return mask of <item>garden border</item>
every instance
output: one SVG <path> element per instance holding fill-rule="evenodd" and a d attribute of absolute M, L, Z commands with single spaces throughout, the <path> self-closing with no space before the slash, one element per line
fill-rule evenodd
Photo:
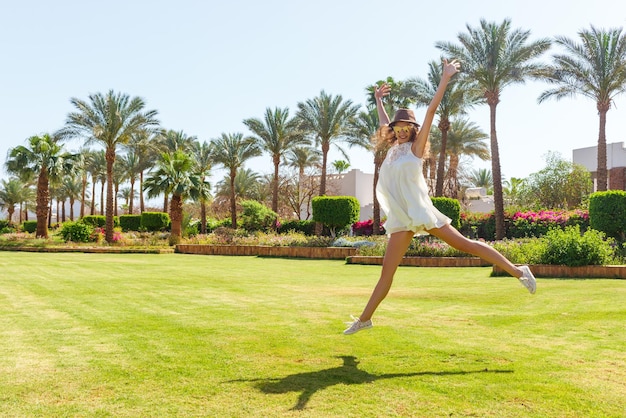
<path fill-rule="evenodd" d="M 553 265 L 538 264 L 529 266 L 536 277 L 561 278 L 603 278 L 626 279 L 626 265 L 591 265 L 575 267 L 560 265 Z M 492 275 L 500 276 L 509 274 L 502 269 L 494 265 Z"/>

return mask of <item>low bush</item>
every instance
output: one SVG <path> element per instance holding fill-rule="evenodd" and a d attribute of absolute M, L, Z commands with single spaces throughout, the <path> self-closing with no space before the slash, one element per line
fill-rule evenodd
<path fill-rule="evenodd" d="M 144 212 L 140 215 L 141 217 L 140 225 L 143 230 L 154 232 L 166 230 L 170 225 L 170 218 L 168 213 L 162 212 Z"/>
<path fill-rule="evenodd" d="M 262 231 L 267 232 L 275 228 L 278 217 L 276 213 L 260 202 L 253 200 L 244 200 L 240 202 L 242 209 L 241 217 L 242 227 L 248 231 Z"/>
<path fill-rule="evenodd" d="M 619 240 L 622 242 L 626 241 L 626 191 L 618 190 L 609 190 L 611 191 L 596 192 L 590 195 L 589 202 L 589 212 L 591 227 L 595 229 L 603 232 L 608 236 Z"/>
<path fill-rule="evenodd" d="M 132 215 L 128 214 L 126 215 L 119 215 L 119 223 L 121 228 L 123 232 L 132 231 L 139 231 L 141 227 L 141 221 L 142 215 Z"/>
<path fill-rule="evenodd" d="M 94 228 L 92 225 L 84 223 L 80 221 L 72 222 L 71 221 L 63 223 L 58 233 L 62 238 L 66 242 L 81 242 L 85 243 L 92 240 L 92 235 Z"/>
<path fill-rule="evenodd" d="M 311 220 L 292 220 L 286 221 L 280 223 L 277 229 L 278 234 L 283 234 L 291 232 L 299 232 L 309 236 L 314 235 L 315 231 L 315 222 Z"/>
<path fill-rule="evenodd" d="M 549 231 L 544 237 L 545 249 L 540 264 L 548 264 L 572 266 L 597 265 L 610 264 L 614 262 L 616 254 L 615 249 L 615 241 L 611 238 L 605 239 L 605 233 L 591 229 L 587 230 L 584 234 L 580 234 L 580 226 L 569 226 L 563 230 L 556 228 Z"/>
<path fill-rule="evenodd" d="M 37 227 L 37 221 L 35 220 L 31 221 L 24 221 L 22 224 L 22 230 L 29 233 L 33 233 L 36 231 Z"/>

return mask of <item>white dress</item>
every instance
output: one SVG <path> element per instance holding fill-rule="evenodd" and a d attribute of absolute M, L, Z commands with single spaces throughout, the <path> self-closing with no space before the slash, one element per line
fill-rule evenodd
<path fill-rule="evenodd" d="M 450 219 L 435 208 L 428 194 L 427 186 L 422 171 L 423 161 L 412 153 L 411 142 L 397 143 L 390 148 L 382 165 L 376 189 L 377 197 L 381 207 L 387 216 L 384 226 L 388 234 L 401 231 L 412 231 L 417 235 L 425 235 L 427 229 L 438 228 L 451 223 Z"/>

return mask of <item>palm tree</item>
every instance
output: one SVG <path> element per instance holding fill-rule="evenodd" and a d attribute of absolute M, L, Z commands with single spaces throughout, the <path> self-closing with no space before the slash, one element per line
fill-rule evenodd
<path fill-rule="evenodd" d="M 74 98 L 70 102 L 77 108 L 77 112 L 70 113 L 67 118 L 66 126 L 60 133 L 65 137 L 85 137 L 86 145 L 97 143 L 104 147 L 107 166 L 106 226 L 105 231 L 105 238 L 108 243 L 113 242 L 113 166 L 115 161 L 117 146 L 128 143 L 133 135 L 143 130 L 158 126 L 157 110 L 144 111 L 145 105 L 144 101 L 139 97 L 132 98 L 127 95 L 110 90 L 106 95 L 100 93 L 89 95 L 89 102 Z"/>
<path fill-rule="evenodd" d="M 137 156 L 138 160 L 135 168 L 138 172 L 139 180 L 139 193 L 130 195 L 129 207 L 134 207 L 134 197 L 139 196 L 139 213 L 143 213 L 145 208 L 143 190 L 144 172 L 153 166 L 160 157 L 160 152 L 158 151 L 159 139 L 161 136 L 161 132 L 152 132 L 149 130 L 143 130 L 132 135 L 130 141 L 124 146 L 128 151 L 133 153 Z"/>
<path fill-rule="evenodd" d="M 530 78 L 541 78 L 545 73 L 546 66 L 534 60 L 548 50 L 551 43 L 549 39 L 543 39 L 533 42 L 527 42 L 531 32 L 518 29 L 512 30 L 510 18 L 499 24 L 481 19 L 479 28 L 473 28 L 467 25 L 468 33 L 458 34 L 459 45 L 446 42 L 437 42 L 436 46 L 452 57 L 459 59 L 463 66 L 462 71 L 471 79 L 476 81 L 490 109 L 490 140 L 494 194 L 496 229 L 496 239 L 504 239 L 504 213 L 501 171 L 498 140 L 496 132 L 496 108 L 500 100 L 501 92 L 506 86 L 517 83 L 523 83 Z"/>
<path fill-rule="evenodd" d="M 99 180 L 99 179 L 106 178 L 106 161 L 105 154 L 103 150 L 94 151 L 89 154 L 86 163 L 86 170 L 91 177 L 92 181 L 92 188 L 90 210 L 90 215 L 95 215 L 96 186 Z"/>
<path fill-rule="evenodd" d="M 259 197 L 259 193 L 258 189 L 260 185 L 261 176 L 250 169 L 244 169 L 242 168 L 237 171 L 234 184 L 234 191 L 236 199 L 250 199 L 257 200 Z M 217 191 L 216 195 L 230 200 L 231 190 L 230 175 L 225 175 L 223 179 L 217 183 L 216 187 Z"/>
<path fill-rule="evenodd" d="M 14 174 L 23 179 L 37 176 L 37 193 L 36 214 L 37 220 L 36 237 L 48 238 L 48 205 L 50 201 L 49 184 L 51 179 L 57 179 L 66 171 L 70 170 L 73 156 L 64 152 L 58 136 L 44 134 L 40 136 L 32 136 L 27 140 L 28 146 L 18 146 L 9 150 L 6 166 L 8 172 Z"/>
<path fill-rule="evenodd" d="M 17 205 L 20 205 L 25 199 L 25 184 L 17 178 L 11 178 L 8 180 L 1 179 L 0 184 L 0 208 L 6 209 L 8 214 L 8 221 L 9 225 L 12 225 L 12 219 Z"/>
<path fill-rule="evenodd" d="M 160 161 L 157 162 L 157 167 L 146 180 L 145 187 L 149 197 L 155 197 L 163 193 L 172 195 L 170 206 L 171 229 L 170 240 L 170 244 L 177 244 L 180 240 L 182 236 L 183 204 L 186 198 L 196 199 L 201 191 L 206 189 L 202 186 L 202 180 L 200 176 L 194 172 L 195 160 L 190 156 L 180 149 L 175 151 L 171 154 L 163 153 Z"/>
<path fill-rule="evenodd" d="M 207 190 L 200 194 L 200 219 L 201 217 L 200 230 L 200 234 L 206 234 L 207 230 L 206 225 L 206 215 L 207 217 L 206 205 L 208 200 L 206 197 L 210 196 L 210 186 L 208 182 L 206 182 L 206 178 L 210 176 L 210 171 L 213 164 L 210 145 L 205 141 L 202 142 L 196 141 L 193 146 L 193 154 L 196 165 L 195 171 L 201 176 L 202 184 L 207 186 Z"/>
<path fill-rule="evenodd" d="M 468 109 L 484 100 L 480 94 L 474 83 L 462 82 L 456 74 L 448 85 L 437 111 L 439 118 L 438 126 L 440 133 L 439 159 L 437 166 L 435 196 L 443 196 L 444 173 L 446 164 L 448 135 L 451 125 L 450 117 L 465 114 Z M 406 91 L 416 98 L 417 106 L 428 106 L 440 83 L 442 74 L 442 64 L 432 60 L 429 64 L 429 71 L 427 79 L 413 78 L 406 81 Z"/>
<path fill-rule="evenodd" d="M 320 166 L 321 156 L 319 151 L 311 147 L 297 147 L 288 152 L 285 157 L 287 165 L 298 170 L 297 189 L 295 203 L 296 201 L 296 210 L 299 221 L 301 218 L 301 211 L 306 199 L 302 195 L 302 186 L 305 175 L 305 170 L 310 167 Z M 306 207 L 308 208 L 308 203 Z"/>
<path fill-rule="evenodd" d="M 446 152 L 450 160 L 449 163 L 447 178 L 449 182 L 450 190 L 450 197 L 457 198 L 459 189 L 458 183 L 458 169 L 461 156 L 476 157 L 484 161 L 490 159 L 489 148 L 485 140 L 490 137 L 479 128 L 476 124 L 465 119 L 455 119 L 451 121 L 448 137 L 448 146 Z M 441 138 L 444 132 L 440 130 L 433 133 L 433 142 L 441 144 Z"/>
<path fill-rule="evenodd" d="M 350 163 L 344 160 L 336 160 L 331 163 L 331 164 L 337 173 L 340 174 L 346 171 L 350 168 Z"/>
<path fill-rule="evenodd" d="M 341 95 L 333 96 L 321 91 L 320 96 L 297 104 L 299 109 L 297 116 L 304 131 L 314 138 L 314 142 L 316 146 L 321 146 L 322 154 L 322 166 L 320 190 L 319 196 L 325 195 L 326 191 L 326 179 L 328 155 L 331 145 L 333 145 L 342 153 L 345 158 L 349 160 L 347 153 L 339 146 L 337 142 L 344 140 L 349 132 L 349 122 L 356 116 L 359 106 L 353 104 L 351 100 L 344 100 Z"/>
<path fill-rule="evenodd" d="M 272 179 L 272 210 L 278 213 L 278 189 L 279 167 L 284 154 L 295 147 L 309 143 L 298 126 L 297 118 L 289 119 L 289 111 L 287 107 L 283 109 L 279 108 L 272 109 L 266 108 L 264 120 L 253 118 L 245 119 L 243 122 L 253 134 L 253 136 L 258 142 L 260 148 L 270 154 L 274 168 L 274 175 Z"/>
<path fill-rule="evenodd" d="M 134 210 L 133 205 L 135 193 L 135 183 L 142 169 L 140 165 L 140 156 L 133 150 L 129 150 L 126 154 L 121 157 L 119 161 L 120 165 L 119 166 L 124 174 L 124 179 L 129 181 L 130 186 L 128 208 L 128 213 L 133 214 Z"/>
<path fill-rule="evenodd" d="M 237 172 L 248 159 L 262 155 L 256 139 L 249 137 L 244 137 L 242 133 L 228 134 L 223 133 L 219 138 L 211 140 L 211 156 L 214 163 L 222 166 L 228 170 L 230 181 L 230 192 L 231 190 L 230 201 L 231 222 L 232 228 L 237 228 L 236 200 L 235 195 L 235 179 Z"/>
<path fill-rule="evenodd" d="M 191 153 L 193 149 L 194 145 L 197 140 L 197 136 L 189 136 L 184 131 L 162 130 L 156 135 L 154 146 L 158 154 L 165 153 L 173 154 L 176 151 L 180 150 L 186 153 Z M 164 195 L 163 211 L 167 213 L 169 195 L 165 192 Z"/>
<path fill-rule="evenodd" d="M 74 222 L 74 206 L 76 199 L 80 199 L 83 192 L 82 175 L 78 171 L 65 176 L 64 176 L 62 180 L 61 189 L 65 198 L 69 199 L 70 220 Z"/>
<path fill-rule="evenodd" d="M 556 43 L 565 49 L 565 53 L 554 55 L 555 64 L 551 68 L 546 80 L 557 86 L 542 93 L 538 99 L 539 103 L 551 98 L 559 99 L 580 95 L 594 101 L 599 115 L 599 128 L 597 162 L 597 191 L 607 191 L 606 116 L 614 101 L 615 96 L 626 91 L 626 37 L 621 28 L 615 29 L 601 30 L 591 26 L 591 30 L 582 30 L 578 33 L 581 43 L 577 43 L 573 40 L 562 36 L 556 38 Z"/>
<path fill-rule="evenodd" d="M 472 172 L 470 180 L 475 187 L 484 187 L 488 192 L 493 186 L 493 180 L 491 171 L 487 169 L 477 169 Z"/>

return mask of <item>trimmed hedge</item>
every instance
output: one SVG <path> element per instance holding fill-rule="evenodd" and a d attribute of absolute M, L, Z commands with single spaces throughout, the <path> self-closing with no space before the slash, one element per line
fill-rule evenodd
<path fill-rule="evenodd" d="M 161 231 L 167 229 L 170 225 L 170 218 L 168 213 L 162 212 L 144 212 L 139 216 L 141 216 L 141 220 L 140 224 L 141 228 L 151 232 Z"/>
<path fill-rule="evenodd" d="M 626 191 L 616 190 L 605 191 L 592 193 L 589 198 L 589 215 L 591 228 L 604 232 L 607 236 L 612 237 L 622 242 L 626 240 Z"/>
<path fill-rule="evenodd" d="M 37 225 L 37 221 L 35 220 L 31 221 L 24 221 L 22 224 L 22 230 L 29 233 L 33 233 L 36 231 Z"/>
<path fill-rule="evenodd" d="M 459 201 L 455 199 L 444 197 L 431 197 L 431 200 L 434 206 L 442 213 L 451 219 L 451 225 L 458 230 L 460 227 L 460 217 L 461 207 Z"/>
<path fill-rule="evenodd" d="M 313 221 L 322 223 L 330 229 L 333 236 L 335 231 L 344 229 L 348 226 L 358 221 L 360 213 L 360 205 L 357 199 L 351 196 L 317 196 L 312 199 L 312 203 Z"/>
<path fill-rule="evenodd" d="M 132 215 L 128 214 L 126 215 L 121 215 L 119 218 L 119 223 L 121 228 L 123 232 L 132 231 L 139 231 L 141 228 L 141 221 L 142 215 Z"/>
<path fill-rule="evenodd" d="M 300 232 L 308 236 L 314 235 L 315 231 L 315 222 L 311 220 L 290 220 L 280 224 L 277 229 L 278 233 L 287 233 L 290 231 Z"/>

